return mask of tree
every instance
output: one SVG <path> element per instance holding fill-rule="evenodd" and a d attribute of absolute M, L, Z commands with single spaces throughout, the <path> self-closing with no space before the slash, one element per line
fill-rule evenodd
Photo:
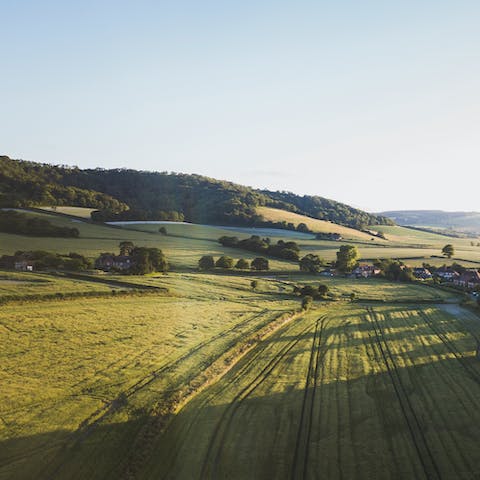
<path fill-rule="evenodd" d="M 359 254 L 358 250 L 356 246 L 348 245 L 342 245 L 337 253 L 337 261 L 336 266 L 338 270 L 344 273 L 349 273 L 356 267 Z"/>
<path fill-rule="evenodd" d="M 254 270 L 269 270 L 269 260 L 263 257 L 256 257 L 251 263 L 251 268 Z"/>
<path fill-rule="evenodd" d="M 312 254 L 307 254 L 299 261 L 300 270 L 306 272 L 314 273 L 318 273 L 321 269 L 323 265 L 324 261 L 316 255 Z"/>
<path fill-rule="evenodd" d="M 314 287 L 310 285 L 306 285 L 300 289 L 300 295 L 304 297 L 307 296 L 316 297 L 318 293 L 317 289 Z"/>
<path fill-rule="evenodd" d="M 120 255 L 131 255 L 131 254 L 135 247 L 132 241 L 123 241 L 119 243 Z"/>
<path fill-rule="evenodd" d="M 234 264 L 234 262 L 233 258 L 226 256 L 222 256 L 216 261 L 215 265 L 216 267 L 221 268 L 229 269 L 233 268 Z"/>
<path fill-rule="evenodd" d="M 319 296 L 324 297 L 328 294 L 329 291 L 329 287 L 328 286 L 324 284 L 320 284 L 318 287 Z"/>
<path fill-rule="evenodd" d="M 198 263 L 198 266 L 199 270 L 210 270 L 214 268 L 215 266 L 215 262 L 213 256 L 209 255 L 206 255 L 201 257 Z"/>
<path fill-rule="evenodd" d="M 256 280 L 252 280 L 250 284 L 250 285 L 253 291 L 254 290 L 258 287 L 258 281 Z"/>
<path fill-rule="evenodd" d="M 163 235 L 167 235 L 167 232 L 166 227 L 163 226 L 159 228 L 159 233 L 161 233 Z"/>
<path fill-rule="evenodd" d="M 302 222 L 303 223 L 299 223 L 296 228 L 297 231 L 305 233 L 309 233 L 310 231 L 310 230 L 306 224 Z"/>
<path fill-rule="evenodd" d="M 313 302 L 313 297 L 308 295 L 306 296 L 304 296 L 302 300 L 302 309 L 304 310 L 308 310 L 312 304 Z"/>
<path fill-rule="evenodd" d="M 242 258 L 240 258 L 237 262 L 235 266 L 236 269 L 249 269 L 250 267 L 250 265 L 248 261 Z"/>
<path fill-rule="evenodd" d="M 443 247 L 442 252 L 443 255 L 450 259 L 454 254 L 454 248 L 452 244 L 448 244 Z"/>

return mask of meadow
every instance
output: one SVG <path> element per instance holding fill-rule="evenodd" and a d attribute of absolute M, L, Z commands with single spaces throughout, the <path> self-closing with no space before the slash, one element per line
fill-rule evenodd
<path fill-rule="evenodd" d="M 47 216 L 54 224 L 78 226 L 81 234 L 77 239 L 36 238 L 0 233 L 0 254 L 21 250 L 42 249 L 64 253 L 74 251 L 94 257 L 103 251 L 117 251 L 120 240 L 163 249 L 174 271 L 140 276 L 97 274 L 76 279 L 37 272 L 0 272 L 0 297 L 19 297 L 0 306 L 0 480 L 45 479 L 103 479 L 332 478 L 380 478 L 471 479 L 479 476 L 480 362 L 475 353 L 480 334 L 480 316 L 460 305 L 464 296 L 427 285 L 394 283 L 379 279 L 353 279 L 305 275 L 295 263 L 271 260 L 273 271 L 262 275 L 243 272 L 198 272 L 195 268 L 200 257 L 206 254 L 253 258 L 255 254 L 222 247 L 216 240 L 221 234 L 247 236 L 255 231 L 185 224 L 166 224 L 168 235 L 159 234 L 158 225 L 138 224 L 123 228 L 94 224 L 56 215 L 34 213 Z M 383 245 L 356 240 L 362 256 L 370 258 L 404 252 L 424 259 L 441 247 L 446 237 L 387 226 L 393 239 Z M 328 300 L 315 302 L 309 311 L 301 311 L 301 299 L 294 294 L 294 286 L 327 284 Z M 314 252 L 332 260 L 341 242 L 316 241 L 309 235 L 296 236 L 303 253 Z M 457 255 L 469 255 L 474 266 L 477 249 L 459 238 Z M 95 297 L 51 299 L 53 293 L 99 294 Z M 289 232 L 279 231 L 276 237 L 288 239 Z M 147 287 L 162 287 L 144 294 Z M 118 295 L 118 290 L 129 290 L 128 295 Z"/>

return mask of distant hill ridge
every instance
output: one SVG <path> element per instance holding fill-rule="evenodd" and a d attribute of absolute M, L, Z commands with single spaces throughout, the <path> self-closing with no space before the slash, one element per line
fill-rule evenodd
<path fill-rule="evenodd" d="M 0 207 L 16 207 L 64 205 L 99 209 L 95 219 L 102 221 L 119 219 L 126 220 L 184 220 L 196 223 L 243 225 L 259 225 L 264 221 L 257 211 L 258 206 L 272 207 L 359 229 L 368 225 L 393 224 L 391 220 L 383 216 L 373 215 L 338 202 L 317 196 L 302 196 L 282 191 L 259 190 L 225 181 L 194 174 L 141 171 L 130 169 L 80 169 L 76 167 L 59 166 L 12 159 L 6 156 L 0 156 Z"/>
<path fill-rule="evenodd" d="M 448 212 L 440 210 L 400 210 L 396 211 L 388 211 L 380 213 L 379 215 L 388 217 L 400 225 L 421 226 L 435 227 L 437 228 L 475 231 L 480 232 L 480 212 Z"/>

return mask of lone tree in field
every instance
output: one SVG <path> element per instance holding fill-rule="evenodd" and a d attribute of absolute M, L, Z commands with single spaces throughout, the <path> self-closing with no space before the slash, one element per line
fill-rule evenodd
<path fill-rule="evenodd" d="M 123 241 L 119 243 L 120 255 L 131 255 L 135 247 L 132 241 Z"/>
<path fill-rule="evenodd" d="M 236 269 L 249 269 L 250 267 L 250 265 L 248 261 L 242 258 L 240 258 L 237 262 L 235 266 Z"/>
<path fill-rule="evenodd" d="M 199 270 L 210 270 L 214 268 L 215 266 L 215 262 L 213 256 L 209 255 L 204 255 L 206 256 L 201 257 L 198 263 L 198 266 Z"/>
<path fill-rule="evenodd" d="M 304 296 L 302 300 L 302 309 L 304 310 L 308 310 L 312 304 L 313 302 L 313 297 L 308 295 L 306 296 Z"/>
<path fill-rule="evenodd" d="M 314 273 L 318 273 L 321 269 L 323 265 L 324 261 L 316 255 L 312 254 L 306 254 L 299 262 L 300 270 L 304 272 Z"/>
<path fill-rule="evenodd" d="M 252 289 L 252 290 L 256 290 L 256 289 L 258 286 L 258 281 L 256 280 L 252 280 L 250 284 L 250 285 Z"/>
<path fill-rule="evenodd" d="M 450 259 L 454 254 L 454 248 L 452 244 L 448 244 L 443 247 L 442 252 L 443 255 Z"/>
<path fill-rule="evenodd" d="M 256 257 L 251 263 L 251 269 L 254 270 L 269 270 L 269 260 L 263 257 Z"/>
<path fill-rule="evenodd" d="M 163 235 L 167 235 L 167 232 L 166 227 L 163 226 L 159 228 L 159 233 L 161 233 Z"/>
<path fill-rule="evenodd" d="M 215 265 L 216 267 L 221 268 L 229 269 L 233 268 L 234 264 L 234 262 L 233 258 L 226 256 L 222 256 L 216 261 Z"/>
<path fill-rule="evenodd" d="M 337 269 L 343 273 L 349 273 L 356 267 L 359 254 L 358 250 L 356 246 L 348 245 L 342 245 L 337 253 L 337 260 L 336 265 Z"/>
<path fill-rule="evenodd" d="M 318 287 L 319 296 L 324 297 L 328 294 L 329 291 L 329 287 L 328 286 L 324 284 L 320 284 Z"/>

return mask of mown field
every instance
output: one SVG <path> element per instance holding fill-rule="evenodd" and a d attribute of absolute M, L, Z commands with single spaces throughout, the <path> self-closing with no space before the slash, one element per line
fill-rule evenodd
<path fill-rule="evenodd" d="M 165 433 L 155 441 L 151 457 L 137 478 L 166 478 L 187 479 L 220 478 L 242 479 L 249 478 L 426 478 L 477 478 L 479 472 L 480 448 L 478 444 L 479 427 L 480 361 L 475 358 L 476 336 L 480 333 L 479 321 L 462 311 L 453 316 L 437 307 L 391 306 L 374 307 L 344 306 L 338 308 L 318 308 L 282 330 L 251 352 L 217 383 L 197 396 L 174 419 Z"/>
<path fill-rule="evenodd" d="M 169 478 L 181 479 L 254 478 L 476 478 L 479 472 L 480 360 L 475 358 L 476 339 L 480 337 L 480 317 L 460 307 L 452 294 L 421 285 L 392 284 L 378 280 L 317 279 L 307 276 L 261 278 L 254 292 L 249 277 L 184 273 L 140 277 L 109 277 L 143 285 L 167 287 L 170 292 L 146 295 L 9 303 L 0 308 L 0 479 L 134 479 Z M 337 302 L 317 302 L 306 314 L 299 314 L 300 300 L 292 295 L 292 281 L 303 284 L 327 283 Z M 358 301 L 340 300 L 354 290 Z"/>

